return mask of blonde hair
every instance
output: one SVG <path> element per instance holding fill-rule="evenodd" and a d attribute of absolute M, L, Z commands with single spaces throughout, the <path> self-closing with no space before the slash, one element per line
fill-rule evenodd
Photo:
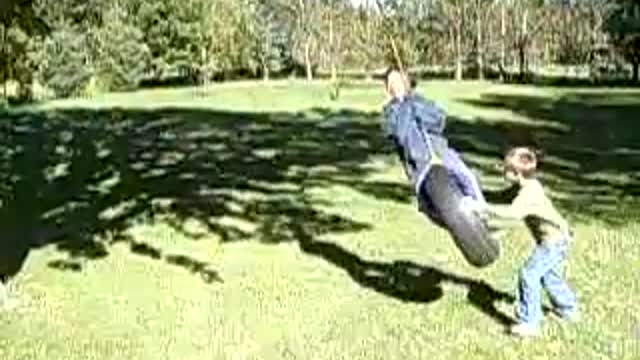
<path fill-rule="evenodd" d="M 540 152 L 532 148 L 524 146 L 518 146 L 510 149 L 505 156 L 504 161 L 506 169 L 511 170 L 521 175 L 525 178 L 530 178 L 535 176 L 541 155 Z"/>

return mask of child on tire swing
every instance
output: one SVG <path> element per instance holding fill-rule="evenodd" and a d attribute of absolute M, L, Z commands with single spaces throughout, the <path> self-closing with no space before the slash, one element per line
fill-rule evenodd
<path fill-rule="evenodd" d="M 442 159 L 449 172 L 465 197 L 481 203 L 486 202 L 476 177 L 463 161 L 458 153 L 448 146 L 444 133 L 446 122 L 446 112 L 434 103 L 415 93 L 415 81 L 409 79 L 397 69 L 389 68 L 385 74 L 384 82 L 387 101 L 383 109 L 384 120 L 382 126 L 385 137 L 392 141 L 403 165 L 406 175 L 412 183 L 418 200 L 418 209 L 438 225 L 446 229 L 444 224 L 424 188 L 425 183 L 424 179 L 430 167 L 432 159 L 430 146 L 437 147 L 443 149 Z"/>
<path fill-rule="evenodd" d="M 516 311 L 517 323 L 511 329 L 511 334 L 519 336 L 538 336 L 543 315 L 541 294 L 543 287 L 547 292 L 554 307 L 554 312 L 565 320 L 578 321 L 578 305 L 576 296 L 558 269 L 566 260 L 569 247 L 573 241 L 572 233 L 567 222 L 556 209 L 546 194 L 536 175 L 540 154 L 529 147 L 518 146 L 510 149 L 504 159 L 504 173 L 507 180 L 518 187 L 518 193 L 510 205 L 477 204 L 474 210 L 500 218 L 523 221 L 535 239 L 536 245 L 530 256 L 520 271 L 518 287 L 519 291 Z"/>

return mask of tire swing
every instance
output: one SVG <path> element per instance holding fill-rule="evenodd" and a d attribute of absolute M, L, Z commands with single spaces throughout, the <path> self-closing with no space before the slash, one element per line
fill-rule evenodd
<path fill-rule="evenodd" d="M 464 195 L 460 188 L 456 185 L 444 163 L 441 155 L 430 146 L 432 158 L 430 167 L 426 175 L 424 189 L 426 193 L 430 198 L 442 221 L 448 230 L 458 248 L 462 253 L 468 263 L 476 267 L 485 267 L 496 261 L 500 255 L 500 245 L 497 239 L 491 236 L 490 228 L 485 220 L 465 204 Z"/>

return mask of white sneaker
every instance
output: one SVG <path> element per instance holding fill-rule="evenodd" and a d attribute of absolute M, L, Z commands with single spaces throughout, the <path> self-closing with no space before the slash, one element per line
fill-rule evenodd
<path fill-rule="evenodd" d="M 556 316 L 557 316 L 564 321 L 565 321 L 569 323 L 576 323 L 580 321 L 580 315 L 579 311 L 575 310 L 573 311 L 564 311 L 564 312 L 557 309 L 552 310 Z"/>
<path fill-rule="evenodd" d="M 0 311 L 10 311 L 15 309 L 19 307 L 20 304 L 18 300 L 14 298 L 6 298 L 1 302 L 0 303 Z"/>
<path fill-rule="evenodd" d="M 521 323 L 511 327 L 511 334 L 514 335 L 521 337 L 536 337 L 540 335 L 540 330 L 538 327 L 523 323 Z"/>

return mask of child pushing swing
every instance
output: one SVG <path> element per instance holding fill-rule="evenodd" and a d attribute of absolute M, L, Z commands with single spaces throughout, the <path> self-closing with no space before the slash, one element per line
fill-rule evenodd
<path fill-rule="evenodd" d="M 518 193 L 510 205 L 494 205 L 479 201 L 474 204 L 477 211 L 500 218 L 524 221 L 536 242 L 536 246 L 519 273 L 518 290 L 518 302 L 516 310 L 517 324 L 511 328 L 512 334 L 520 336 L 538 336 L 542 319 L 541 293 L 544 288 L 549 296 L 554 308 L 554 312 L 562 318 L 571 321 L 578 320 L 578 302 L 575 294 L 559 270 L 560 266 L 566 262 L 570 246 L 574 239 L 568 223 L 558 211 L 546 194 L 542 185 L 536 175 L 540 155 L 530 147 L 519 146 L 509 150 L 504 159 L 504 175 L 507 180 L 518 187 Z"/>

